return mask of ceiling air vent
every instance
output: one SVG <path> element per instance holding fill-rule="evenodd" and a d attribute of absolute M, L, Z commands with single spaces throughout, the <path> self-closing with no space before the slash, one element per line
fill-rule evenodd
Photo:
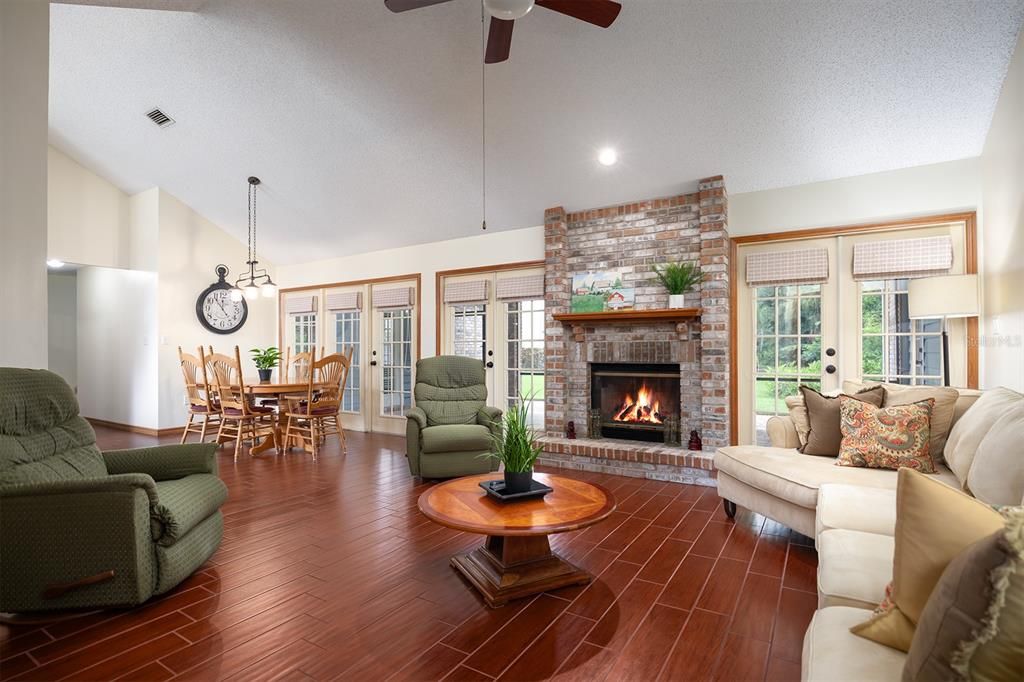
<path fill-rule="evenodd" d="M 164 128 L 174 124 L 174 120 L 159 109 L 155 108 L 145 114 L 149 119 L 159 127 Z"/>

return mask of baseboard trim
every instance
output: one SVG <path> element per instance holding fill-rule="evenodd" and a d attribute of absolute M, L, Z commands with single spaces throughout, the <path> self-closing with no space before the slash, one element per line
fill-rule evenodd
<path fill-rule="evenodd" d="M 121 423 L 89 417 L 84 418 L 93 425 L 154 437 L 178 434 L 182 433 L 184 426 L 157 429 Z"/>

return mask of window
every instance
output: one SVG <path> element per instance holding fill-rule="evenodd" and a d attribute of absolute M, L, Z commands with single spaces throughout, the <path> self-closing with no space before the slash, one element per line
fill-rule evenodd
<path fill-rule="evenodd" d="M 862 281 L 860 310 L 861 342 L 860 368 L 864 379 L 903 384 L 942 385 L 942 349 L 941 336 L 942 322 L 940 318 L 909 320 L 908 313 L 908 279 Z"/>
<path fill-rule="evenodd" d="M 453 339 L 455 355 L 480 359 L 486 362 L 486 325 L 487 321 L 486 304 L 457 305 L 451 306 L 453 315 Z"/>
<path fill-rule="evenodd" d="M 293 343 L 294 353 L 308 352 L 314 349 L 317 343 L 317 317 L 315 313 L 305 313 L 292 315 Z"/>
<path fill-rule="evenodd" d="M 542 428 L 544 423 L 544 391 L 545 385 L 544 362 L 544 346 L 545 324 L 543 299 L 533 299 L 506 303 L 508 359 L 507 403 L 510 407 L 521 397 L 527 404 L 531 427 Z"/>
<path fill-rule="evenodd" d="M 784 398 L 798 393 L 798 385 L 804 384 L 821 390 L 821 284 L 798 285 L 758 287 L 755 296 L 756 362 L 755 366 L 756 410 L 759 436 L 769 416 L 789 413 Z"/>
<path fill-rule="evenodd" d="M 409 308 L 382 310 L 382 362 L 381 415 L 402 417 L 412 405 L 413 329 L 412 331 L 413 311 Z"/>
<path fill-rule="evenodd" d="M 352 352 L 348 380 L 343 393 L 341 410 L 349 412 L 360 412 L 360 329 L 361 315 L 359 311 L 336 312 L 335 316 L 336 332 L 336 352 L 343 354 L 347 353 L 350 348 Z"/>

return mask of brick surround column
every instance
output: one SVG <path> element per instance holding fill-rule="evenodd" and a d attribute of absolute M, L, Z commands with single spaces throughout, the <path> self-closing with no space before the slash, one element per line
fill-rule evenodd
<path fill-rule="evenodd" d="M 701 340 L 702 436 L 704 448 L 710 449 L 729 444 L 730 417 L 729 352 L 730 335 L 729 324 L 729 269 L 730 247 L 728 231 L 728 200 L 723 178 L 719 175 L 701 179 L 699 184 L 700 228 L 700 263 L 706 279 L 701 288 Z"/>
<path fill-rule="evenodd" d="M 561 206 L 545 210 L 545 430 L 549 436 L 564 436 L 566 421 L 567 379 L 566 369 L 567 355 L 567 336 L 569 332 L 564 325 L 552 318 L 555 313 L 569 312 L 571 280 L 567 270 L 568 240 L 568 228 L 566 211 Z"/>

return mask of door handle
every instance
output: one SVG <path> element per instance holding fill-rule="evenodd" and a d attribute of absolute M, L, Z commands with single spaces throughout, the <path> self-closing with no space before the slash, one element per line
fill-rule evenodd
<path fill-rule="evenodd" d="M 837 371 L 835 366 L 833 365 L 827 365 L 825 368 L 825 372 L 829 374 L 833 374 Z"/>
<path fill-rule="evenodd" d="M 831 357 L 835 356 L 836 354 L 836 349 L 830 347 L 825 350 L 825 352 L 826 356 Z"/>
<path fill-rule="evenodd" d="M 371 360 L 370 365 L 373 366 L 377 366 L 377 364 L 378 364 L 376 360 Z"/>
<path fill-rule="evenodd" d="M 493 368 L 494 364 L 492 361 L 488 361 L 485 365 L 488 368 Z"/>

